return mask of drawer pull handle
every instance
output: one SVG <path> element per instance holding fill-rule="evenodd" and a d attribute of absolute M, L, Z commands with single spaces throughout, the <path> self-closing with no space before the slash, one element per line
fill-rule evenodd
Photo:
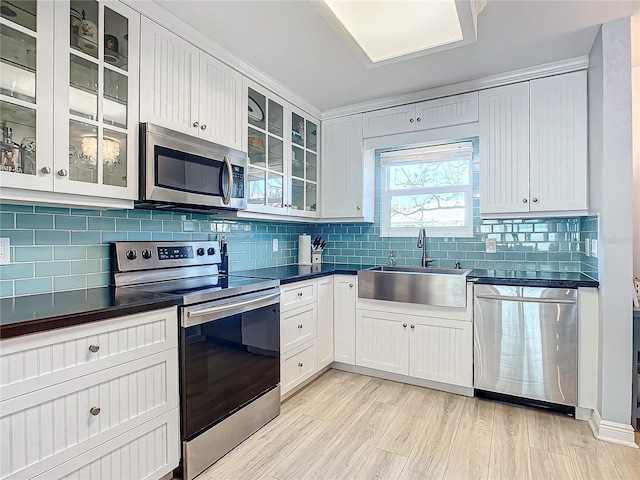
<path fill-rule="evenodd" d="M 302 323 L 301 325 L 300 323 L 298 326 L 298 329 L 302 329 L 303 327 Z"/>
<path fill-rule="evenodd" d="M 303 363 L 301 361 L 299 364 L 298 362 L 298 367 L 303 367 Z"/>
<path fill-rule="evenodd" d="M 91 415 L 96 416 L 100 414 L 101 410 L 99 407 L 92 407 L 90 410 Z"/>
<path fill-rule="evenodd" d="M 92 353 L 96 353 L 98 352 L 100 348 L 99 345 L 90 345 L 89 347 L 89 351 Z"/>

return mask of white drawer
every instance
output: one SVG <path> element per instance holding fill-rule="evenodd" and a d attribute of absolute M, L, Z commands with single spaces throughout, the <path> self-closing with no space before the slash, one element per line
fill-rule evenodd
<path fill-rule="evenodd" d="M 316 305 L 312 304 L 281 313 L 281 328 L 280 332 L 281 340 L 281 352 L 284 353 L 289 351 L 295 347 L 304 343 L 316 337 L 317 328 L 316 309 Z"/>
<path fill-rule="evenodd" d="M 312 281 L 299 282 L 281 287 L 281 311 L 284 311 L 313 303 L 316 301 L 316 280 L 310 280 Z"/>
<path fill-rule="evenodd" d="M 169 308 L 101 321 L 4 340 L 0 344 L 0 400 L 5 400 L 66 381 L 76 377 L 127 362 L 171 348 L 177 348 L 178 319 L 176 306 Z"/>
<path fill-rule="evenodd" d="M 2 448 L 0 455 L 0 478 L 29 478 L 64 462 L 104 442 L 160 415 L 178 407 L 177 349 L 172 349 L 128 363 L 123 364 L 89 375 L 84 376 L 31 393 L 0 402 L 0 442 L 13 448 Z"/>
<path fill-rule="evenodd" d="M 300 384 L 317 372 L 317 349 L 316 340 L 313 340 L 281 356 L 281 382 L 282 396 Z"/>
<path fill-rule="evenodd" d="M 104 443 L 36 477 L 37 480 L 49 480 L 53 479 L 70 480 L 86 479 L 97 480 L 121 480 L 158 479 L 170 472 L 178 466 L 180 452 L 178 410 L 175 409 L 139 426 L 127 433 Z"/>

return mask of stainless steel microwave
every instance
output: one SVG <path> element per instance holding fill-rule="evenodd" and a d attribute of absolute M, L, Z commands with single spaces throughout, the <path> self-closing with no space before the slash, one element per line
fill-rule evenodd
<path fill-rule="evenodd" d="M 140 165 L 139 178 L 140 182 L 139 197 L 135 207 L 167 210 L 209 212 L 220 209 L 233 210 L 246 210 L 247 202 L 245 195 L 246 188 L 247 154 L 239 151 L 196 138 L 149 123 L 141 123 L 140 128 Z"/>

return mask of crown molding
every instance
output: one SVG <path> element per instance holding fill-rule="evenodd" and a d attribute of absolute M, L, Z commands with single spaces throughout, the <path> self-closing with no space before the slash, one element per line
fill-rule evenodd
<path fill-rule="evenodd" d="M 514 83 L 588 69 L 588 56 L 580 56 L 572 58 L 511 71 L 474 80 L 434 88 L 396 96 L 388 97 L 323 111 L 321 119 L 324 120 L 396 106 L 476 91 Z"/>
<path fill-rule="evenodd" d="M 211 55 L 220 61 L 279 96 L 285 99 L 308 114 L 320 119 L 321 110 L 295 92 L 249 63 L 236 57 L 230 52 L 220 45 L 175 16 L 159 4 L 152 0 L 120 0 L 124 3 L 151 20 L 169 30 L 206 53 Z"/>

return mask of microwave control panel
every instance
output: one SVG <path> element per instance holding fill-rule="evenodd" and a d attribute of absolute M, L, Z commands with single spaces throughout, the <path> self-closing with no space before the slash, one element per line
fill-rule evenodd
<path fill-rule="evenodd" d="M 233 187 L 231 197 L 234 198 L 244 198 L 244 168 L 240 166 L 234 165 L 232 166 L 233 182 Z"/>

